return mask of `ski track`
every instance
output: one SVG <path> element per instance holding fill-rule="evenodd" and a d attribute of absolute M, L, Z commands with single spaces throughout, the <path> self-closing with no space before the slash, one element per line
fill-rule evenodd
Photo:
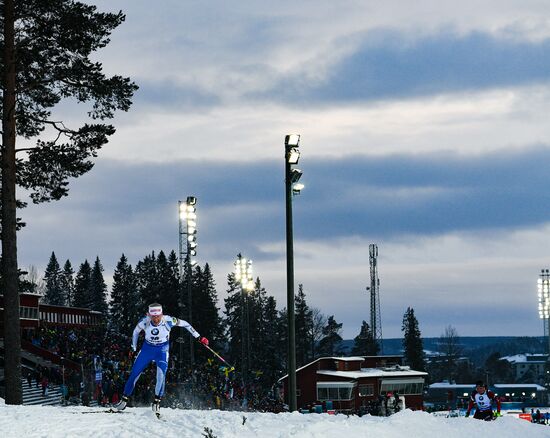
<path fill-rule="evenodd" d="M 438 417 L 422 412 L 403 411 L 387 418 L 365 416 L 361 417 L 340 415 L 287 413 L 281 414 L 233 412 L 212 410 L 208 411 L 162 409 L 162 420 L 156 419 L 150 408 L 127 408 L 123 414 L 100 413 L 81 413 L 100 410 L 96 408 L 75 407 L 15 406 L 1 405 L 0 410 L 0 429 L 3 438 L 66 437 L 84 438 L 91 437 L 104 437 L 131 438 L 152 433 L 163 438 L 178 437 L 201 438 L 205 436 L 204 428 L 209 427 L 216 438 L 290 438 L 361 437 L 384 438 L 462 438 L 466 436 L 497 436 L 501 438 L 550 438 L 550 426 L 537 425 L 509 416 L 493 422 L 485 422 L 471 419 Z M 243 415 L 247 419 L 243 426 Z"/>

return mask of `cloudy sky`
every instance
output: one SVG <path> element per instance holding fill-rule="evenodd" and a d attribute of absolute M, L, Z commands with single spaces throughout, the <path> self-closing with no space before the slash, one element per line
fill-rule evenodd
<path fill-rule="evenodd" d="M 369 243 L 378 244 L 383 336 L 401 337 L 401 319 L 408 305 L 415 308 L 423 336 L 439 336 L 450 323 L 462 335 L 543 335 L 537 309 L 536 281 L 541 268 L 550 267 L 550 11 L 546 0 L 378 1 L 363 0 L 279 2 L 161 0 L 91 1 L 102 10 L 124 10 L 127 21 L 114 32 L 111 44 L 96 56 L 109 74 L 129 75 L 140 87 L 130 112 L 116 114 L 117 131 L 89 174 L 71 182 L 69 197 L 52 204 L 28 207 L 22 214 L 28 225 L 19 235 L 19 264 L 44 269 L 52 249 L 63 263 L 67 258 L 76 266 L 99 255 L 109 279 L 123 251 L 133 264 L 152 251 L 178 249 L 177 201 L 193 195 L 198 197 L 199 263 L 209 262 L 214 270 L 220 299 L 225 296 L 226 277 L 238 252 L 254 260 L 254 271 L 282 308 L 285 303 L 284 134 L 302 134 L 300 165 L 306 189 L 294 200 L 295 283 L 303 283 L 310 304 L 344 323 L 344 337 L 355 337 L 363 319 L 368 320 Z M 76 123 L 83 112 L 59 108 L 60 117 Z"/>

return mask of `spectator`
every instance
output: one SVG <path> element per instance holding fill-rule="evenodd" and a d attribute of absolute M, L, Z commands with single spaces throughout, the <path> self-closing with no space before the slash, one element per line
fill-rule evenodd
<path fill-rule="evenodd" d="M 42 392 L 42 396 L 45 397 L 47 395 L 47 391 L 49 382 L 47 376 L 44 374 L 41 381 Z"/>

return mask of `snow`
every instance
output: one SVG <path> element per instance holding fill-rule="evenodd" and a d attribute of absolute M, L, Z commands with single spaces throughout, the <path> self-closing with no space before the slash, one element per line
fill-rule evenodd
<path fill-rule="evenodd" d="M 3 438 L 96 437 L 130 438 L 151 434 L 165 438 L 174 437 L 199 438 L 205 436 L 205 427 L 209 427 L 216 438 L 290 438 L 319 438 L 341 436 L 389 438 L 420 438 L 429 437 L 462 438 L 466 436 L 497 436 L 501 438 L 516 438 L 520 436 L 534 438 L 550 437 L 550 427 L 533 424 L 509 414 L 493 422 L 485 422 L 468 418 L 443 418 L 423 412 L 406 410 L 389 417 L 363 417 L 339 415 L 286 413 L 282 414 L 252 413 L 217 411 L 182 410 L 162 409 L 163 420 L 157 420 L 149 408 L 128 408 L 121 414 L 97 413 L 102 408 L 26 406 L 3 405 L 0 410 L 0 428 Z M 243 425 L 243 417 L 247 418 Z"/>
<path fill-rule="evenodd" d="M 492 385 L 496 388 L 500 388 L 504 389 L 507 388 L 511 389 L 524 388 L 530 388 L 534 390 L 541 391 L 547 391 L 547 388 L 537 384 L 518 383 L 516 384 L 498 384 Z"/>
<path fill-rule="evenodd" d="M 499 360 L 505 360 L 512 364 L 523 363 L 536 364 L 545 363 L 548 359 L 548 354 L 532 354 L 526 353 L 528 354 L 518 354 L 510 356 L 505 356 L 500 358 Z"/>
<path fill-rule="evenodd" d="M 359 371 L 341 371 L 319 370 L 318 369 L 317 374 L 339 377 L 345 377 L 355 379 L 369 377 L 419 377 L 426 376 L 429 374 L 423 372 L 404 369 L 394 370 L 388 370 L 376 368 L 363 368 Z"/>

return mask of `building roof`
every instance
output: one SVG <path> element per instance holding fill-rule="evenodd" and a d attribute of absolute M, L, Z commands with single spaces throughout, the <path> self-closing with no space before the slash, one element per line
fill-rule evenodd
<path fill-rule="evenodd" d="M 435 382 L 437 383 L 430 384 L 427 388 L 434 389 L 450 389 L 457 388 L 455 389 L 462 388 L 475 388 L 475 383 L 467 384 L 457 384 L 446 382 Z"/>
<path fill-rule="evenodd" d="M 329 359 L 343 361 L 363 361 L 366 359 L 363 357 L 355 356 L 357 357 L 325 357 L 320 359 Z"/>
<path fill-rule="evenodd" d="M 335 373 L 337 374 L 326 374 L 341 377 L 345 377 L 354 379 L 359 377 L 352 377 L 352 375 L 357 374 L 361 377 L 381 377 L 388 376 L 386 377 L 408 376 L 421 376 L 428 375 L 428 373 L 410 370 L 409 366 L 398 366 L 390 368 L 361 368 L 361 371 L 342 371 L 320 370 L 329 373 Z M 364 361 L 366 357 L 358 356 L 353 357 L 321 357 L 297 369 L 296 372 L 304 369 L 321 360 L 330 359 L 328 360 L 351 361 Z M 278 382 L 288 378 L 288 374 L 287 374 L 278 379 Z M 380 357 L 395 357 L 400 355 L 388 355 Z M 370 374 L 368 375 L 365 373 L 372 373 L 377 371 L 377 375 Z M 407 373 L 405 374 L 387 374 L 389 373 Z M 368 357 L 379 357 L 377 356 L 365 356 Z M 384 374 L 378 374 L 380 373 L 386 373 Z M 342 373 L 341 375 L 337 373 Z"/>
<path fill-rule="evenodd" d="M 539 391 L 546 391 L 548 390 L 544 387 L 540 385 L 536 384 L 523 384 L 519 383 L 517 384 L 498 384 L 492 385 L 496 388 L 507 389 L 518 388 L 516 389 L 527 388 L 533 389 Z"/>
<path fill-rule="evenodd" d="M 547 389 L 543 386 L 536 384 L 518 383 L 516 384 L 495 384 L 490 386 L 496 389 L 515 389 L 528 388 L 539 391 L 546 391 Z M 437 382 L 428 386 L 429 389 L 454 389 L 471 388 L 475 388 L 475 383 L 467 384 L 453 384 L 446 382 Z"/>
<path fill-rule="evenodd" d="M 505 356 L 500 358 L 500 360 L 505 360 L 513 364 L 522 363 L 538 363 L 536 364 L 546 363 L 549 357 L 549 354 L 531 354 L 527 353 L 525 354 L 518 354 L 510 356 Z"/>
<path fill-rule="evenodd" d="M 426 376 L 429 374 L 425 372 L 411 370 L 405 367 L 401 367 L 397 369 L 367 368 L 363 368 L 359 371 L 340 371 L 322 370 L 318 370 L 316 374 L 339 377 L 355 379 L 373 377 L 413 377 Z"/>

